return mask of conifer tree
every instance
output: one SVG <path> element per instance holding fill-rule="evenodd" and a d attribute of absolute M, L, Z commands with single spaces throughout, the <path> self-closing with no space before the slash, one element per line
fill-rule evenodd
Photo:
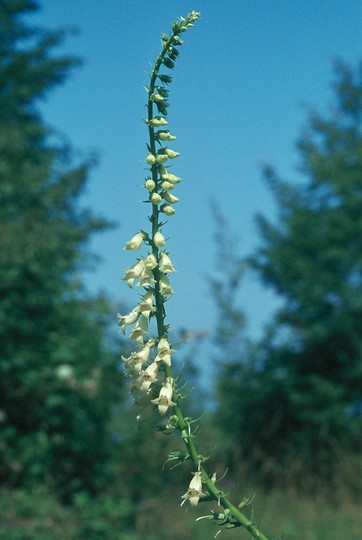
<path fill-rule="evenodd" d="M 254 368 L 245 378 L 245 369 L 239 368 L 238 396 L 234 422 L 238 427 L 235 443 L 260 471 L 263 467 L 274 480 L 279 481 L 283 472 L 297 477 L 304 485 L 318 479 L 340 479 L 342 458 L 347 453 L 361 451 L 361 420 L 360 407 L 362 396 L 362 110 L 362 64 L 353 70 L 338 62 L 335 71 L 335 105 L 327 115 L 310 112 L 308 126 L 298 144 L 301 160 L 301 171 L 307 179 L 303 184 L 281 181 L 270 167 L 265 171 L 280 213 L 276 223 L 259 215 L 258 221 L 262 242 L 251 263 L 266 284 L 279 294 L 283 302 L 254 359 Z M 227 380 L 231 370 L 229 365 L 219 383 L 224 414 L 231 397 L 226 396 Z"/>
<path fill-rule="evenodd" d="M 87 242 L 92 234 L 108 227 L 107 222 L 80 208 L 78 201 L 88 176 L 91 160 L 77 163 L 72 159 L 71 150 L 58 142 L 39 112 L 38 103 L 54 87 L 63 82 L 79 61 L 73 58 L 55 55 L 54 50 L 65 36 L 64 32 L 51 32 L 31 26 L 24 17 L 37 11 L 38 3 L 31 0 L 2 0 L 0 7 L 0 313 L 0 416 L 1 425 L 0 464 L 0 480 L 10 486 L 30 483 L 40 480 L 58 488 L 60 494 L 65 497 L 79 489 L 95 490 L 103 474 L 102 467 L 109 446 L 106 433 L 110 402 L 114 398 L 113 383 L 116 378 L 114 356 L 105 342 L 108 306 L 104 300 L 85 296 L 78 273 L 87 261 Z"/>

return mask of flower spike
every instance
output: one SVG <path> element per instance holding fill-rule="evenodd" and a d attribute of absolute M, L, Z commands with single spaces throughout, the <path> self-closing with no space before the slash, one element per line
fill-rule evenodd
<path fill-rule="evenodd" d="M 151 72 L 149 84 L 145 87 L 147 94 L 147 118 L 145 122 L 148 132 L 148 140 L 145 160 L 148 168 L 143 187 L 147 193 L 145 201 L 150 212 L 148 218 L 151 225 L 149 232 L 139 231 L 126 243 L 124 250 L 131 251 L 148 248 L 148 252 L 125 269 L 123 279 L 128 285 L 143 288 L 138 304 L 126 315 L 118 315 L 118 324 L 122 333 L 127 335 L 134 344 L 134 349 L 128 357 L 122 357 L 126 374 L 132 380 L 131 387 L 133 394 L 144 403 L 155 406 L 156 412 L 166 420 L 158 429 L 165 434 L 178 433 L 185 446 L 185 453 L 170 453 L 170 460 L 176 459 L 178 465 L 188 460 L 193 463 L 193 475 L 181 505 L 188 501 L 195 507 L 200 501 L 213 500 L 224 508 L 224 512 L 214 513 L 212 519 L 227 527 L 244 526 L 255 539 L 268 540 L 242 511 L 243 506 L 235 507 L 216 486 L 216 479 L 209 475 L 204 466 L 206 458 L 199 453 L 195 444 L 196 430 L 191 432 L 191 424 L 196 421 L 184 414 L 181 406 L 182 399 L 173 376 L 173 360 L 176 350 L 171 347 L 169 337 L 169 325 L 166 321 L 165 304 L 174 293 L 169 277 L 175 270 L 168 252 L 164 248 L 166 241 L 162 231 L 165 225 L 164 216 L 172 216 L 175 212 L 173 205 L 179 201 L 178 197 L 170 192 L 177 188 L 182 179 L 169 170 L 168 162 L 179 157 L 181 153 L 170 147 L 177 137 L 164 127 L 168 125 L 169 87 L 173 79 L 165 70 L 174 68 L 183 42 L 180 36 L 193 26 L 200 17 L 200 12 L 192 11 L 185 17 L 181 17 L 173 24 L 171 34 L 162 34 L 162 47 Z"/>

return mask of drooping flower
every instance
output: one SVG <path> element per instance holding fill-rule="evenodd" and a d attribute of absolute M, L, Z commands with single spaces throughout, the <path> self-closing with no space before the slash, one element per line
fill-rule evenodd
<path fill-rule="evenodd" d="M 171 349 L 170 345 L 167 339 L 167 338 L 164 337 L 160 339 L 160 340 L 157 347 L 158 351 L 158 353 L 161 357 L 165 354 L 170 354 L 177 351 Z"/>
<path fill-rule="evenodd" d="M 129 336 L 129 338 L 134 340 L 143 345 L 143 340 L 146 335 L 147 335 L 148 331 L 148 317 L 142 314 L 140 314 L 136 324 Z"/>
<path fill-rule="evenodd" d="M 138 318 L 140 315 L 138 306 L 137 306 L 128 314 L 123 316 L 119 314 L 117 314 L 118 319 L 119 317 L 118 325 L 120 328 L 123 334 L 125 334 L 125 330 L 126 326 L 130 325 L 136 322 Z"/>
<path fill-rule="evenodd" d="M 131 238 L 131 240 L 127 242 L 125 247 L 123 248 L 126 250 L 137 250 L 140 248 L 145 237 L 144 233 L 140 232 L 139 232 Z"/>
<path fill-rule="evenodd" d="M 138 381 L 140 388 L 141 391 L 148 391 L 150 386 L 153 382 L 157 381 L 158 370 L 158 366 L 157 362 L 153 362 L 153 363 L 149 365 L 146 369 L 146 370 L 141 371 Z"/>
<path fill-rule="evenodd" d="M 171 286 L 168 278 L 164 275 L 162 275 L 159 282 L 161 295 L 162 294 L 165 295 L 170 295 L 174 294 L 174 292 Z"/>
<path fill-rule="evenodd" d="M 196 506 L 198 503 L 201 496 L 203 495 L 202 490 L 202 478 L 201 471 L 196 471 L 198 472 L 192 473 L 194 475 L 189 485 L 187 492 L 180 498 L 185 500 L 181 503 L 181 507 L 185 502 L 187 500 L 189 500 L 192 506 Z"/>
<path fill-rule="evenodd" d="M 171 260 L 168 255 L 164 252 L 161 252 L 160 257 L 160 270 L 165 274 L 174 272 L 176 271 L 172 264 Z"/>
<path fill-rule="evenodd" d="M 176 352 L 174 349 L 171 349 L 168 341 L 167 338 L 161 338 L 158 345 L 158 351 L 157 355 L 155 359 L 156 362 L 164 362 L 166 365 L 171 366 L 171 355 Z"/>
<path fill-rule="evenodd" d="M 154 300 L 154 294 L 151 290 L 146 292 L 139 305 L 139 311 L 145 316 L 149 318 L 151 314 L 155 311 Z"/>
<path fill-rule="evenodd" d="M 166 242 L 165 241 L 164 237 L 160 231 L 157 231 L 154 236 L 153 239 L 154 243 L 157 247 L 161 247 L 165 245 Z"/>
<path fill-rule="evenodd" d="M 143 260 L 144 264 L 144 266 L 148 269 L 154 269 L 157 265 L 157 261 L 155 256 L 151 253 Z"/>
<path fill-rule="evenodd" d="M 131 368 L 138 373 L 141 371 L 143 365 L 148 361 L 150 353 L 150 349 L 153 345 L 153 341 L 149 340 L 139 351 L 132 352 L 128 358 L 122 356 L 122 360 L 126 363 L 127 369 Z"/>
<path fill-rule="evenodd" d="M 144 260 L 139 260 L 133 267 L 125 269 L 125 273 L 122 279 L 126 281 L 129 286 L 132 287 L 135 280 L 136 279 L 140 276 L 145 267 Z"/>
<path fill-rule="evenodd" d="M 156 283 L 156 282 L 153 276 L 152 270 L 149 268 L 145 267 L 141 275 L 138 284 L 137 282 L 137 286 L 148 287 L 146 286 L 151 286 Z"/>
<path fill-rule="evenodd" d="M 157 405 L 159 410 L 160 414 L 165 414 L 169 407 L 177 405 L 172 400 L 173 392 L 172 379 L 167 378 L 165 384 L 161 388 L 158 398 L 151 400 L 151 402 Z"/>

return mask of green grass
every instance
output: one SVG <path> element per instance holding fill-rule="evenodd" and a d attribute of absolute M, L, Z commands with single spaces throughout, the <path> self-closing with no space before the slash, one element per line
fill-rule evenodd
<path fill-rule="evenodd" d="M 264 534 L 269 535 L 272 540 L 362 540 L 362 506 L 349 501 L 343 501 L 337 506 L 300 497 L 296 495 L 283 492 L 275 492 L 270 494 L 259 493 L 255 495 L 253 503 L 248 510 L 248 515 L 252 516 Z M 188 525 L 188 532 L 184 531 L 177 536 L 171 536 L 178 540 L 205 540 L 214 537 L 218 529 L 211 521 L 205 520 L 195 523 L 191 516 L 197 517 L 207 513 L 206 506 L 201 505 L 195 510 L 190 508 L 185 515 L 184 507 L 173 512 L 173 518 L 180 528 L 182 520 L 187 515 Z M 229 540 L 247 540 L 252 537 L 242 529 L 227 530 L 223 529 L 218 538 Z M 171 519 L 168 527 L 173 527 Z"/>
<path fill-rule="evenodd" d="M 133 524 L 130 516 L 134 507 L 128 502 L 106 494 L 93 501 L 85 499 L 74 507 L 63 507 L 50 495 L 41 491 L 29 494 L 23 490 L 13 490 L 0 492 L 0 540 L 15 540 L 191 540 L 212 540 L 219 529 L 210 520 L 194 521 L 199 515 L 208 514 L 209 504 L 200 504 L 195 509 L 185 504 L 181 509 L 179 494 L 171 493 L 167 496 L 163 493 L 149 500 L 141 501 L 137 514 L 132 514 Z M 279 491 L 269 494 L 257 493 L 247 512 L 259 525 L 262 531 L 275 540 L 362 540 L 362 506 L 346 500 L 337 505 L 320 502 Z M 217 540 L 247 540 L 251 538 L 247 531 L 241 529 L 223 530 Z"/>

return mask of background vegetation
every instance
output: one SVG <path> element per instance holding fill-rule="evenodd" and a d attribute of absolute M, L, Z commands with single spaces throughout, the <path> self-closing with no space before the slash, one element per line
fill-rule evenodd
<path fill-rule="evenodd" d="M 112 225 L 78 204 L 94 160 L 79 161 L 70 145 L 58 140 L 41 115 L 37 104 L 57 85 L 62 84 L 79 62 L 76 58 L 57 56 L 56 48 L 66 35 L 27 26 L 22 16 L 38 7 L 32 0 L 3 0 L 0 4 L 0 400 L 0 539 L 30 539 L 178 539 L 211 537 L 210 523 L 193 523 L 199 513 L 177 507 L 188 479 L 188 469 L 160 468 L 177 442 L 154 431 L 145 420 L 135 425 L 133 405 L 129 403 L 119 360 L 127 345 L 112 338 L 114 307 L 109 299 L 90 295 L 82 286 L 82 271 L 93 263 L 87 247 L 90 237 Z M 292 540 L 358 540 L 361 528 L 362 422 L 362 66 L 335 65 L 334 106 L 326 119 L 313 111 L 298 145 L 305 182 L 299 186 L 280 180 L 270 166 L 264 171 L 279 209 L 279 221 L 271 223 L 259 215 L 260 247 L 244 261 L 217 241 L 220 250 L 210 282 L 219 321 L 214 333 L 215 356 L 218 363 L 217 393 L 199 436 L 219 475 L 229 468 L 223 487 L 244 495 L 257 494 L 250 509 L 266 530 Z M 256 344 L 247 337 L 237 293 L 245 271 L 253 271 L 284 300 L 263 338 Z M 228 226 L 218 208 L 214 210 L 219 239 L 225 236 Z M 206 405 L 200 400 L 192 414 L 201 413 Z M 235 539 L 247 533 L 224 533 Z"/>

